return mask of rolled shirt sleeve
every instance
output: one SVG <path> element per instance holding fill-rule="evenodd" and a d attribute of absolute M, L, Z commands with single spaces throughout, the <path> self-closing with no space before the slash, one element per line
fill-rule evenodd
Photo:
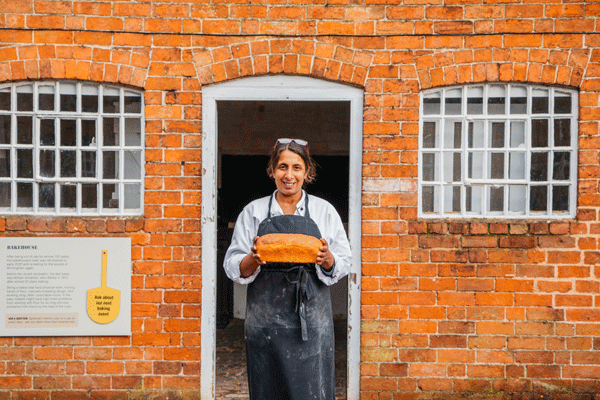
<path fill-rule="evenodd" d="M 329 286 L 337 282 L 349 273 L 351 260 L 351 253 L 347 236 L 340 217 L 336 210 L 329 202 L 314 196 L 310 196 L 309 203 L 310 216 L 318 226 L 322 236 L 327 242 L 335 260 L 335 264 L 331 276 L 326 275 L 321 268 L 316 268 L 318 278 L 324 283 Z M 267 216 L 269 197 L 264 197 L 248 204 L 239 215 L 236 222 L 231 243 L 225 256 L 224 267 L 227 276 L 235 282 L 242 284 L 248 284 L 254 281 L 260 270 L 260 265 L 250 277 L 241 278 L 239 266 L 243 258 L 250 253 L 254 238 L 257 234 L 259 225 Z M 296 215 L 305 215 L 304 205 L 306 193 L 303 194 L 296 211 Z M 273 216 L 284 214 L 275 200 L 274 200 L 271 211 Z"/>

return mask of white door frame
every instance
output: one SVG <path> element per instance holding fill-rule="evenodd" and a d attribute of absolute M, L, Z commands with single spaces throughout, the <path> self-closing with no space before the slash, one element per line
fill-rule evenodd
<path fill-rule="evenodd" d="M 360 392 L 360 346 L 361 222 L 362 142 L 363 89 L 308 77 L 280 75 L 245 78 L 203 87 L 202 92 L 202 217 L 202 305 L 201 328 L 201 400 L 215 400 L 216 326 L 216 277 L 217 243 L 217 160 L 218 153 L 217 122 L 217 101 L 350 101 L 350 148 L 349 193 L 349 238 L 352 254 L 352 263 L 348 283 L 348 340 L 347 349 L 348 355 L 347 400 L 358 400 Z"/>

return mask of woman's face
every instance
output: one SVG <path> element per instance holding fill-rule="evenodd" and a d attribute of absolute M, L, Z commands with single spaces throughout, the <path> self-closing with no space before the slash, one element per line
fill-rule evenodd
<path fill-rule="evenodd" d="M 298 195 L 301 191 L 305 179 L 307 175 L 306 165 L 301 157 L 296 153 L 289 150 L 285 150 L 280 153 L 278 162 L 274 169 L 274 178 L 277 188 L 281 195 L 286 196 L 291 196 Z"/>

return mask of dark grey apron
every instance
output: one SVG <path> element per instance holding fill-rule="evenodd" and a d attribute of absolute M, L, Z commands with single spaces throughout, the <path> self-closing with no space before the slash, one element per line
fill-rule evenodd
<path fill-rule="evenodd" d="M 261 271 L 253 282 L 248 285 L 245 330 L 250 400 L 334 400 L 334 334 L 329 287 L 317 278 L 315 264 L 272 263 L 261 266 Z M 311 218 L 308 209 L 308 194 L 306 194 L 306 216 L 292 215 L 271 216 L 272 195 L 269 201 L 268 217 L 260 223 L 257 235 L 262 236 L 271 233 L 299 233 L 321 238 L 319 228 Z"/>

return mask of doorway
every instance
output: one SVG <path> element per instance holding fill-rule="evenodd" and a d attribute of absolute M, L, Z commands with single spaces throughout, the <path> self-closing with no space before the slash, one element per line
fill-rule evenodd
<path fill-rule="evenodd" d="M 203 88 L 203 197 L 202 201 L 203 247 L 202 335 L 201 397 L 206 400 L 215 398 L 216 361 L 215 356 L 217 326 L 223 330 L 232 323 L 239 325 L 245 309 L 245 286 L 235 285 L 225 277 L 220 266 L 238 214 L 249 201 L 273 193 L 274 185 L 265 172 L 269 153 L 277 137 L 298 137 L 308 141 L 312 155 L 320 166 L 316 183 L 308 186 L 309 193 L 325 198 L 337 209 L 349 233 L 353 257 L 353 264 L 349 278 L 331 287 L 336 325 L 341 328 L 347 363 L 347 399 L 358 399 L 359 392 L 360 232 L 360 174 L 361 162 L 362 90 L 309 78 L 285 76 L 268 76 L 257 78 L 249 78 Z"/>

